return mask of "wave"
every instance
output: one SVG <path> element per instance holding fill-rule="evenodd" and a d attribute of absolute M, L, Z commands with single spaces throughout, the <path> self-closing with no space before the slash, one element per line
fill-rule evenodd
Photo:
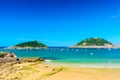
<path fill-rule="evenodd" d="M 45 60 L 45 62 L 51 62 L 53 60 Z"/>

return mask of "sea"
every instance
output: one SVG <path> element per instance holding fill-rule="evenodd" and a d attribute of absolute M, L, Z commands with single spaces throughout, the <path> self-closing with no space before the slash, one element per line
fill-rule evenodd
<path fill-rule="evenodd" d="M 6 49 L 0 48 L 0 51 L 3 52 L 12 52 L 17 55 L 18 58 L 24 58 L 37 57 L 45 59 L 45 63 L 44 64 L 54 65 L 65 66 L 80 68 L 120 68 L 120 49 L 118 48 L 108 48 L 110 49 L 106 48 L 75 48 L 59 47 L 48 47 L 50 48 L 40 49 L 19 49 L 21 50 L 13 49 Z"/>

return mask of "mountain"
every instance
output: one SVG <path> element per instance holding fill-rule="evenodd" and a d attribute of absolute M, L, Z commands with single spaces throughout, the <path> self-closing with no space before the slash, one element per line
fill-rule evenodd
<path fill-rule="evenodd" d="M 46 45 L 41 43 L 37 41 L 30 41 L 28 42 L 24 42 L 16 45 L 13 47 L 48 47 Z"/>
<path fill-rule="evenodd" d="M 88 48 L 96 47 L 100 48 L 98 47 L 104 48 L 108 47 L 106 48 L 111 47 L 115 46 L 110 42 L 104 39 L 98 38 L 88 38 L 84 40 L 83 40 L 80 42 L 73 46 L 71 47 L 83 47 L 87 48 L 90 47 Z"/>
<path fill-rule="evenodd" d="M 112 43 L 107 41 L 107 40 L 99 38 L 87 38 L 87 39 L 80 41 L 82 42 L 77 43 L 78 46 L 103 46 L 107 44 L 112 45 Z"/>

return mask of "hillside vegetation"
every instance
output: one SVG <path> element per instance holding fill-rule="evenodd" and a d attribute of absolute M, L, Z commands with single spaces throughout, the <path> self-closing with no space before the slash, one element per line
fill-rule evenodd
<path fill-rule="evenodd" d="M 80 41 L 82 42 L 77 43 L 77 46 L 103 46 L 107 44 L 110 45 L 112 45 L 112 43 L 107 41 L 107 40 L 99 38 L 87 38 L 87 39 Z"/>
<path fill-rule="evenodd" d="M 30 42 L 25 42 L 15 45 L 15 47 L 48 47 L 46 45 L 41 43 L 37 41 L 28 41 Z"/>

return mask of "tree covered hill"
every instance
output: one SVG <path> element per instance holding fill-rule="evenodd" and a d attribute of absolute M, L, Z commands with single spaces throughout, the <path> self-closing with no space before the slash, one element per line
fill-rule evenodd
<path fill-rule="evenodd" d="M 77 43 L 76 47 L 77 46 L 99 46 L 112 45 L 112 43 L 104 39 L 98 38 L 87 38 L 87 39 L 80 41 L 82 42 Z"/>
<path fill-rule="evenodd" d="M 30 42 L 25 42 L 15 45 L 15 47 L 48 47 L 46 45 L 41 43 L 37 41 L 28 41 Z"/>

